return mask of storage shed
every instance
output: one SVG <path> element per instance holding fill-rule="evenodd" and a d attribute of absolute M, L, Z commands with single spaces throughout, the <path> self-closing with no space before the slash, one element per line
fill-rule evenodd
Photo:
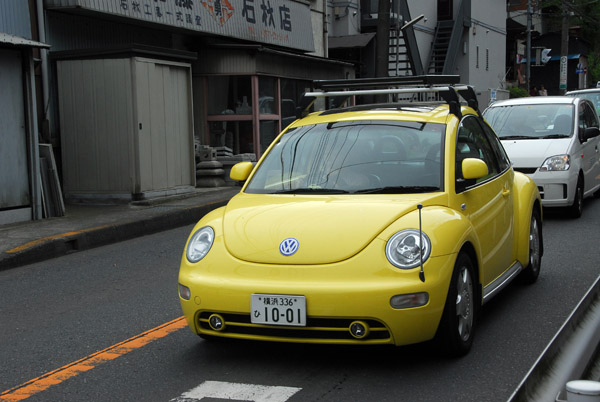
<path fill-rule="evenodd" d="M 57 61 L 57 75 L 62 154 L 64 196 L 68 201 L 120 201 L 125 202 L 189 192 L 195 188 L 195 172 L 191 80 L 191 65 L 185 62 L 165 60 L 140 56 L 140 52 L 128 52 L 128 55 L 70 58 Z"/>

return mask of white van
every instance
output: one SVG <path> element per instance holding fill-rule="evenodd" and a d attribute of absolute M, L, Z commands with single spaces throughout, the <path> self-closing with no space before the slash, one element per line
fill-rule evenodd
<path fill-rule="evenodd" d="M 589 100 L 577 97 L 556 96 L 517 98 L 496 102 L 484 111 L 484 117 L 498 135 L 513 164 L 514 170 L 523 172 L 531 177 L 538 185 L 544 207 L 566 207 L 570 215 L 576 218 L 581 216 L 584 198 L 600 192 L 600 139 L 599 120 L 594 106 Z"/>

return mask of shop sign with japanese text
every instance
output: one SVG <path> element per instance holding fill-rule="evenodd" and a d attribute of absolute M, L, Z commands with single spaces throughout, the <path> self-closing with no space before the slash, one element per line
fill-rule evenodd
<path fill-rule="evenodd" d="M 307 3 L 290 0 L 46 0 L 46 8 L 51 9 L 57 7 L 64 9 L 71 7 L 111 14 L 195 31 L 265 43 L 311 52 L 314 48 L 310 8 Z"/>

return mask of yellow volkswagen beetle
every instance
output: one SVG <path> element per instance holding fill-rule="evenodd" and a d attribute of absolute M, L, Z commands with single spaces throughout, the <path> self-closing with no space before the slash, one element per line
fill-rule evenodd
<path fill-rule="evenodd" d="M 221 337 L 274 341 L 337 344 L 383 344 L 406 345 L 435 339 L 445 352 L 458 356 L 470 351 L 480 307 L 517 276 L 532 284 L 539 275 L 543 250 L 541 201 L 536 185 L 525 175 L 515 172 L 497 136 L 480 115 L 472 87 L 454 85 L 389 88 L 389 80 L 364 82 L 367 89 L 355 89 L 361 81 L 316 83 L 322 90 L 306 94 L 307 106 L 317 98 L 369 95 L 404 96 L 408 92 L 439 96 L 444 102 L 415 103 L 402 101 L 382 104 L 350 106 L 311 113 L 293 123 L 275 139 L 256 166 L 246 161 L 232 167 L 231 178 L 245 182 L 241 190 L 227 205 L 204 216 L 191 232 L 182 257 L 179 278 L 179 294 L 183 312 L 192 331 L 204 338 Z M 352 91 L 340 91 L 347 83 L 353 85 Z M 459 104 L 460 94 L 470 106 Z"/>

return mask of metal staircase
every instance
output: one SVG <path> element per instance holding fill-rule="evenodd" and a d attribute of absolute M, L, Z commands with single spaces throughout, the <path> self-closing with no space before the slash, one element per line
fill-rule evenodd
<path fill-rule="evenodd" d="M 407 46 L 401 31 L 397 29 L 390 30 L 389 45 L 389 52 L 388 75 L 391 76 L 405 76 L 418 75 L 413 73 L 411 60 L 408 56 Z"/>
<path fill-rule="evenodd" d="M 460 50 L 461 40 L 464 30 L 470 26 L 471 20 L 471 0 L 461 0 L 454 20 L 440 20 L 437 25 L 433 43 L 431 47 L 428 63 L 427 74 L 455 74 L 456 56 Z"/>
<path fill-rule="evenodd" d="M 424 75 L 424 70 L 421 61 L 420 55 L 413 28 L 412 26 L 408 27 L 403 30 L 401 28 L 404 23 L 411 20 L 410 13 L 407 0 L 400 0 L 398 4 L 399 6 L 399 15 L 402 16 L 401 20 L 397 20 L 395 25 L 390 28 L 389 45 L 388 68 L 388 75 L 392 77 L 397 76 L 405 76 Z"/>
<path fill-rule="evenodd" d="M 444 70 L 444 66 L 450 45 L 450 41 L 454 24 L 454 20 L 446 20 L 444 21 L 439 21 L 437 25 L 431 50 L 428 67 L 428 74 L 442 74 Z"/>

